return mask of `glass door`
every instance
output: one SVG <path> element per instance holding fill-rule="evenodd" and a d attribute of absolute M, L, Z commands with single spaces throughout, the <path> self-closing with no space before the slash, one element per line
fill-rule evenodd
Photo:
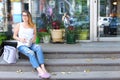
<path fill-rule="evenodd" d="M 98 0 L 97 11 L 97 36 L 98 40 L 103 41 L 120 41 L 120 9 L 119 11 L 120 5 L 119 6 L 120 2 L 119 0 Z"/>

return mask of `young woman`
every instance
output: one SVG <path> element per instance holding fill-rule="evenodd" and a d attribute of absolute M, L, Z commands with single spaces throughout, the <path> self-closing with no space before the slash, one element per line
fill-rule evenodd
<path fill-rule="evenodd" d="M 38 72 L 38 76 L 42 78 L 49 78 L 50 76 L 50 75 L 45 68 L 44 62 L 44 58 L 42 50 L 40 45 L 35 44 L 36 36 L 36 27 L 34 23 L 32 22 L 32 18 L 30 13 L 28 11 L 24 11 L 23 10 L 22 15 L 23 22 L 17 24 L 17 25 L 14 30 L 13 38 L 17 40 L 18 44 L 17 46 L 18 50 L 29 58 L 30 62 L 35 69 L 36 67 L 36 69 Z"/>

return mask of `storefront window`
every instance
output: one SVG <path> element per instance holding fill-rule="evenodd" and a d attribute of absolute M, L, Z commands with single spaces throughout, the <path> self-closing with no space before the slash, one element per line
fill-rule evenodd
<path fill-rule="evenodd" d="M 37 28 L 45 27 L 44 22 L 41 21 L 41 17 L 43 17 L 43 14 L 45 16 L 44 19 L 47 18 L 47 20 L 48 18 L 47 23 L 49 23 L 49 21 L 56 19 L 62 22 L 62 17 L 66 11 L 69 14 L 71 23 L 70 25 L 71 25 L 77 28 L 77 37 L 78 35 L 77 39 L 80 40 L 89 40 L 90 38 L 89 39 L 90 31 L 90 4 L 89 0 L 35 0 L 33 1 L 34 0 L 30 1 L 32 2 L 31 6 L 32 5 L 31 11 L 35 24 L 36 22 Z"/>
<path fill-rule="evenodd" d="M 3 23 L 4 19 L 4 15 L 5 17 L 4 12 L 4 6 L 1 0 L 0 5 L 0 31 L 1 33 L 4 29 L 3 30 L 4 26 L 3 28 L 4 24 L 3 25 L 4 21 Z"/>
<path fill-rule="evenodd" d="M 12 15 L 11 20 L 12 18 L 13 23 L 21 22 L 22 21 L 21 14 L 22 10 L 22 6 L 21 2 L 12 2 L 11 5 L 11 9 L 12 7 L 10 15 L 11 14 Z"/>
<path fill-rule="evenodd" d="M 22 21 L 21 15 L 22 9 L 22 2 L 21 1 L 23 0 L 0 0 L 0 32 L 4 32 L 6 34 L 7 38 L 8 39 L 12 39 L 13 32 L 12 28 L 13 30 L 13 28 L 12 24 L 17 23 Z"/>

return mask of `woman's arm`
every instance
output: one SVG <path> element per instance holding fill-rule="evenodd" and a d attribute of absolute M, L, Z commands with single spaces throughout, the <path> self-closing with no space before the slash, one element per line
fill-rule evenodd
<path fill-rule="evenodd" d="M 13 38 L 16 40 L 22 42 L 26 42 L 24 38 L 19 38 L 18 35 L 20 24 L 21 23 L 17 24 L 15 28 L 14 27 Z"/>
<path fill-rule="evenodd" d="M 36 25 L 34 28 L 34 35 L 32 39 L 32 42 L 35 43 L 36 39 Z"/>
<path fill-rule="evenodd" d="M 19 25 L 18 23 L 14 29 L 13 34 L 13 38 L 16 40 L 20 41 L 20 38 L 16 35 L 18 35 L 19 27 L 20 23 Z"/>

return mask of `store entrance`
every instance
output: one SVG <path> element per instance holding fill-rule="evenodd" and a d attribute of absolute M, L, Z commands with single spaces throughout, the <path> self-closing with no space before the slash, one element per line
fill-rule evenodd
<path fill-rule="evenodd" d="M 120 40 L 120 17 L 119 13 L 120 15 L 120 9 L 119 11 L 120 5 L 119 6 L 120 2 L 119 0 L 98 0 L 98 18 L 97 25 L 98 23 L 97 28 L 97 34 L 98 40 L 103 41 L 107 40 L 108 41 L 115 41 Z"/>

